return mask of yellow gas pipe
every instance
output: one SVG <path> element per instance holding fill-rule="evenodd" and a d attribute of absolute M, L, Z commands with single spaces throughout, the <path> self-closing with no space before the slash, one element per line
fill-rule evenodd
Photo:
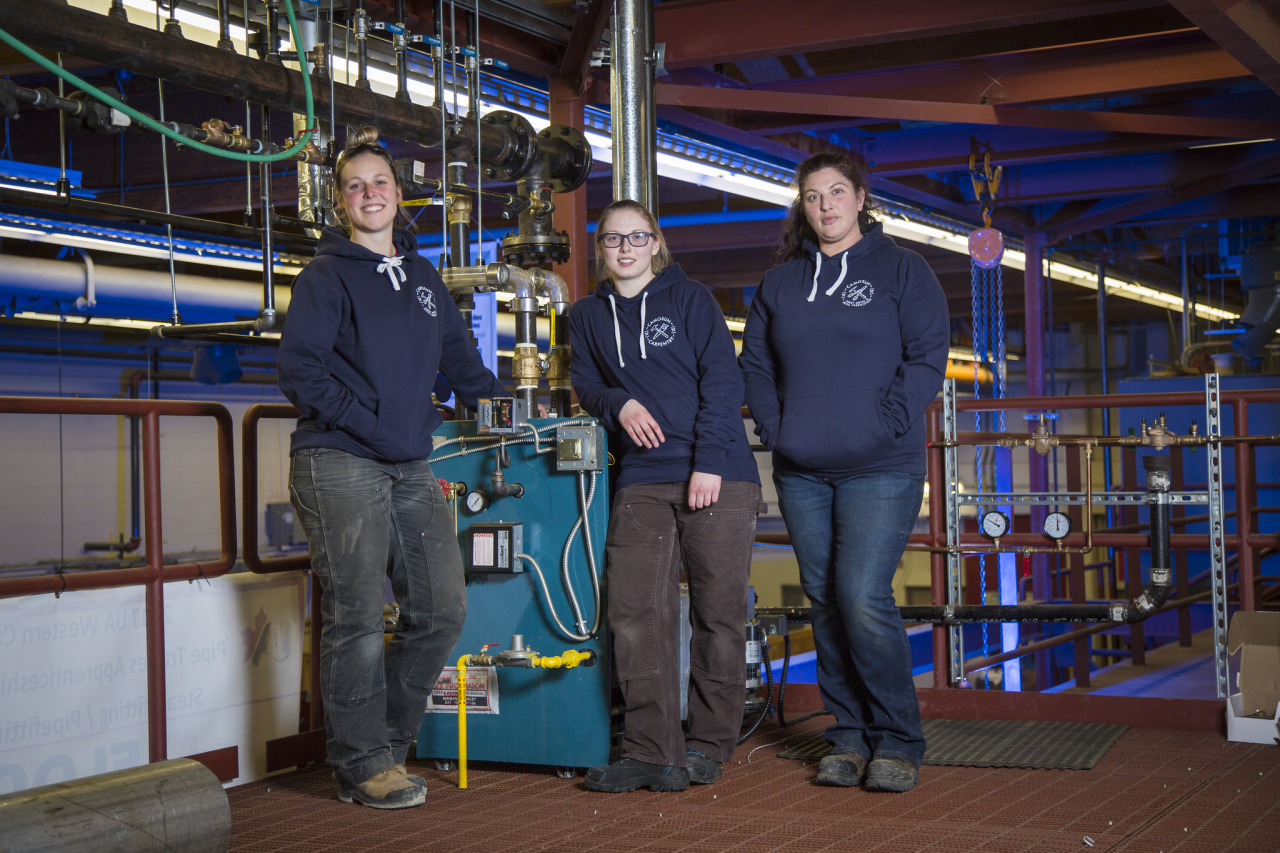
<path fill-rule="evenodd" d="M 467 789 L 466 720 L 466 668 L 469 661 L 470 655 L 464 655 L 459 658 L 457 663 L 458 717 L 459 789 Z"/>
<path fill-rule="evenodd" d="M 463 655 L 457 661 L 458 719 L 458 785 L 460 789 L 467 789 L 466 709 L 466 669 L 473 655 Z M 548 669 L 557 668 L 571 669 L 595 659 L 595 651 L 579 651 L 570 649 L 555 657 L 535 657 L 531 662 L 531 667 Z M 484 654 L 476 656 L 499 665 L 497 659 Z"/>

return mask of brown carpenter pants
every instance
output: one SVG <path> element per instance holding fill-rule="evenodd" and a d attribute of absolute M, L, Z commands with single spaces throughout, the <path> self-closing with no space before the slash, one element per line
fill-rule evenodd
<path fill-rule="evenodd" d="M 621 756 L 666 766 L 686 767 L 686 749 L 694 749 L 717 761 L 730 760 L 741 728 L 745 695 L 745 628 L 751 552 L 758 513 L 764 509 L 758 484 L 744 481 L 725 481 L 716 504 L 696 511 L 687 507 L 687 482 L 634 485 L 620 489 L 615 495 L 606 544 L 609 621 L 614 637 L 613 650 L 624 700 L 626 729 L 622 742 Z M 688 734 L 683 733 L 680 719 L 679 624 L 679 568 L 682 557 L 688 581 L 692 633 L 688 706 Z"/>

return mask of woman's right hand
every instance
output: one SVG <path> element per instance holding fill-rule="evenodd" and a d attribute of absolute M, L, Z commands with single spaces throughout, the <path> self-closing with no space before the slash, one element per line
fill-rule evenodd
<path fill-rule="evenodd" d="M 660 426 L 645 407 L 635 399 L 631 399 L 622 408 L 618 419 L 620 424 L 637 446 L 641 446 L 651 449 L 658 447 L 665 439 Z"/>

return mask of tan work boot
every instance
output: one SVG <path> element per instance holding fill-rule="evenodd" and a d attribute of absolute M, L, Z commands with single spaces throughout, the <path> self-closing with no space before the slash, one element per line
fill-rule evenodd
<path fill-rule="evenodd" d="M 353 785 L 341 779 L 338 782 L 338 797 L 341 802 L 348 803 L 356 802 L 370 807 L 382 809 L 399 809 L 420 806 L 425 802 L 425 791 L 423 787 L 411 782 L 393 768 L 382 772 L 361 783 Z"/>
<path fill-rule="evenodd" d="M 425 788 L 426 784 L 425 778 L 418 775 L 412 775 L 408 773 L 406 765 L 398 763 L 395 767 L 396 772 L 403 776 L 409 781 L 414 784 L 421 786 Z"/>

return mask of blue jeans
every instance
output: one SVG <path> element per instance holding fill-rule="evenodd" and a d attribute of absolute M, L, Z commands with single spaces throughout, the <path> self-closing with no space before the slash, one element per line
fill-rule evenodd
<path fill-rule="evenodd" d="M 420 725 L 428 696 L 461 634 L 466 611 L 465 577 L 454 527 L 443 493 L 426 459 L 393 464 L 357 457 L 336 449 L 314 448 L 297 451 L 291 458 L 291 498 L 308 538 L 313 573 L 322 586 L 321 693 L 324 699 L 328 761 L 349 783 L 358 784 L 405 761 L 409 747 Z M 384 577 L 390 577 L 393 594 L 400 607 L 399 620 L 384 654 L 383 612 L 386 601 Z"/>
<path fill-rule="evenodd" d="M 837 720 L 825 733 L 834 753 L 856 753 L 864 758 L 895 757 L 920 765 L 925 749 L 918 701 L 913 682 L 910 645 L 893 596 L 892 581 L 921 505 L 924 477 L 890 472 L 838 478 L 827 478 L 775 467 L 774 476 L 781 508 L 799 565 L 802 587 L 810 600 L 819 689 L 827 708 Z"/>

